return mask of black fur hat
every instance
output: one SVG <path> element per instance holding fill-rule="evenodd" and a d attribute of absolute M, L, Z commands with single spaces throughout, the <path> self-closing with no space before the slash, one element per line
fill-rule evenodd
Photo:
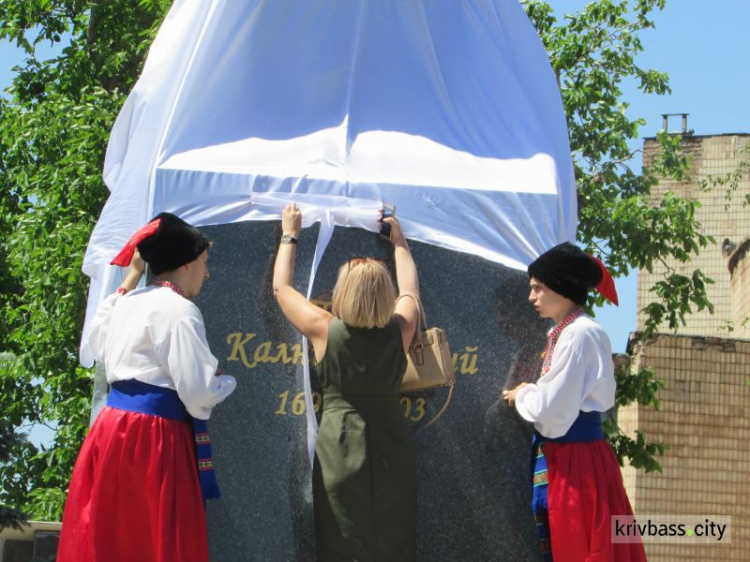
<path fill-rule="evenodd" d="M 603 277 L 603 272 L 598 262 L 573 244 L 566 242 L 554 247 L 541 255 L 528 266 L 528 275 L 540 281 L 555 292 L 571 300 L 579 305 L 585 304 L 588 292 L 599 285 Z"/>
<path fill-rule="evenodd" d="M 153 218 L 151 222 L 160 219 L 159 227 L 153 234 L 142 240 L 136 245 L 142 257 L 149 265 L 153 275 L 158 275 L 164 272 L 171 271 L 194 260 L 210 247 L 210 241 L 205 234 L 178 217 L 170 213 L 163 212 Z"/>

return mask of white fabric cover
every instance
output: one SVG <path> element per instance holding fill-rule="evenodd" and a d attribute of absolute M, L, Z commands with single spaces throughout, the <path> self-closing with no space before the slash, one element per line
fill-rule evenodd
<path fill-rule="evenodd" d="M 170 211 L 197 226 L 279 218 L 280 210 L 289 199 L 301 203 L 306 225 L 325 219 L 331 224 L 375 229 L 382 201 L 395 204 L 407 238 L 473 254 L 520 269 L 549 247 L 575 237 L 576 201 L 565 119 L 556 80 L 540 41 L 517 0 L 478 0 L 455 2 L 424 0 L 176 0 L 152 47 L 141 76 L 114 125 L 103 173 L 111 194 L 91 238 L 82 268 L 92 279 L 87 317 L 92 317 L 100 300 L 115 288 L 123 273 L 107 264 L 135 231 L 157 212 Z M 81 359 L 86 366 L 93 362 L 84 328 Z"/>

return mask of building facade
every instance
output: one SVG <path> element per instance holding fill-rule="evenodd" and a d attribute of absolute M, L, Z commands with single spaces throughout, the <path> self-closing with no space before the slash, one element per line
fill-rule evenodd
<path fill-rule="evenodd" d="M 691 314 L 687 319 L 687 325 L 679 327 L 678 333 L 685 335 L 714 336 L 723 337 L 732 336 L 733 320 L 731 301 L 730 278 L 727 268 L 727 258 L 732 248 L 737 246 L 750 235 L 750 206 L 743 205 L 743 197 L 750 192 L 750 179 L 746 173 L 737 183 L 736 188 L 730 194 L 728 184 L 712 186 L 712 179 L 724 179 L 730 177 L 750 156 L 750 134 L 728 134 L 712 136 L 684 135 L 682 142 L 682 150 L 691 160 L 689 178 L 684 181 L 663 180 L 651 190 L 655 205 L 669 192 L 698 201 L 701 205 L 696 211 L 696 218 L 701 223 L 703 234 L 714 238 L 715 242 L 702 250 L 699 256 L 688 263 L 670 262 L 663 264 L 654 264 L 653 272 L 639 271 L 637 308 L 638 312 L 637 325 L 639 330 L 645 326 L 645 315 L 640 311 L 653 300 L 653 294 L 648 290 L 670 270 L 683 275 L 689 275 L 698 267 L 715 282 L 707 287 L 708 296 L 714 306 L 713 314 L 707 310 Z M 643 155 L 643 167 L 650 167 L 659 149 L 658 141 L 652 137 L 644 140 Z M 670 332 L 669 326 L 663 325 L 660 331 Z"/>
<path fill-rule="evenodd" d="M 750 190 L 750 177 L 740 161 L 750 159 L 750 135 L 688 136 L 682 138 L 683 151 L 691 156 L 690 181 L 662 181 L 652 192 L 655 204 L 669 191 L 701 202 L 696 214 L 705 234 L 716 240 L 688 264 L 667 263 L 652 272 L 639 271 L 638 306 L 639 312 L 654 298 L 648 289 L 666 273 L 673 271 L 687 275 L 698 267 L 715 282 L 707 288 L 715 311 L 695 313 L 675 332 L 664 326 L 651 338 L 640 342 L 637 334 L 632 334 L 629 349 L 635 369 L 651 367 L 666 386 L 659 394 L 660 410 L 635 404 L 618 412 L 621 427 L 633 437 L 637 431 L 646 433 L 649 440 L 669 445 L 669 450 L 660 460 L 664 472 L 649 474 L 627 467 L 623 471 L 626 487 L 637 516 L 694 516 L 701 519 L 722 516 L 731 516 L 731 543 L 726 540 L 700 545 L 689 537 L 669 544 L 645 543 L 649 560 L 659 562 L 693 560 L 750 560 L 750 368 L 750 207 L 742 204 Z M 644 165 L 648 166 L 659 148 L 656 138 L 644 141 Z M 735 177 L 733 185 L 715 184 L 712 179 Z M 638 313 L 637 330 L 642 331 L 645 325 L 645 315 Z"/>

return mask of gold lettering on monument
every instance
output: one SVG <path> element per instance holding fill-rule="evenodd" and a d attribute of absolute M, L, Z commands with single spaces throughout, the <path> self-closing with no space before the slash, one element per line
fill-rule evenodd
<path fill-rule="evenodd" d="M 253 333 L 244 334 L 244 340 L 242 332 L 236 332 L 227 336 L 227 343 L 232 345 L 232 351 L 227 358 L 228 361 L 238 361 L 238 353 L 242 361 L 245 366 L 249 366 L 245 349 L 247 342 L 254 338 L 257 334 Z"/>
<path fill-rule="evenodd" d="M 267 340 L 259 343 L 254 347 L 246 345 L 256 337 L 256 333 L 233 332 L 228 335 L 226 341 L 231 347 L 231 351 L 227 357 L 227 361 L 241 361 L 243 365 L 249 369 L 253 369 L 259 364 L 274 364 L 278 363 L 287 364 L 300 364 L 303 357 L 302 345 L 298 343 L 291 345 L 284 342 L 276 343 Z"/>
<path fill-rule="evenodd" d="M 457 353 L 452 353 L 452 360 L 455 371 L 458 373 L 466 375 L 475 375 L 478 371 L 477 363 L 479 354 L 478 355 L 479 346 L 474 347 L 466 346 L 461 354 Z"/>
<path fill-rule="evenodd" d="M 258 333 L 233 332 L 227 336 L 226 341 L 230 348 L 230 352 L 226 359 L 230 361 L 240 361 L 247 369 L 253 369 L 260 364 L 301 364 L 304 355 L 301 343 L 290 344 L 283 342 L 275 342 L 268 340 L 258 342 L 254 341 Z M 479 372 L 478 364 L 479 354 L 479 346 L 465 346 L 463 350 L 452 353 L 452 362 L 456 373 L 464 375 L 474 375 Z"/>
<path fill-rule="evenodd" d="M 273 413 L 280 416 L 292 415 L 295 416 L 301 416 L 305 414 L 306 410 L 305 396 L 303 391 L 292 396 L 290 390 L 287 390 L 277 395 L 278 401 L 278 407 Z M 401 396 L 399 400 L 404 412 L 405 419 L 413 422 L 417 422 L 423 419 L 426 414 L 427 401 L 424 397 L 413 398 L 405 396 Z M 312 392 L 313 407 L 315 412 L 319 413 L 322 403 L 322 398 L 321 394 L 317 392 Z"/>

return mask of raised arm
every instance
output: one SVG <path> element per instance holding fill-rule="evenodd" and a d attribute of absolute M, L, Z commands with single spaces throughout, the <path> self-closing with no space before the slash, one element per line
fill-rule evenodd
<path fill-rule="evenodd" d="M 146 265 L 137 248 L 136 247 L 133 257 L 131 261 L 129 270 L 125 278 L 118 289 L 119 292 L 128 292 L 134 290 L 137 286 L 145 270 L 145 265 Z"/>
<path fill-rule="evenodd" d="M 274 268 L 273 283 L 274 296 L 279 304 L 283 313 L 296 329 L 309 339 L 313 346 L 317 359 L 321 360 L 325 353 L 328 329 L 328 325 L 332 317 L 330 313 L 313 304 L 308 300 L 292 286 L 296 256 L 297 240 L 301 227 L 301 212 L 293 202 L 285 208 L 282 214 L 282 242 L 279 246 Z M 287 242 L 289 236 L 294 242 Z"/>
<path fill-rule="evenodd" d="M 109 322 L 110 314 L 116 302 L 124 294 L 136 288 L 145 270 L 145 263 L 136 249 L 130 264 L 129 270 L 125 278 L 115 293 L 111 294 L 101 302 L 89 326 L 89 344 L 95 358 L 98 363 L 103 364 L 105 353 L 105 345 L 109 328 Z"/>
<path fill-rule="evenodd" d="M 416 266 L 398 221 L 395 217 L 383 219 L 391 225 L 391 240 L 394 245 L 394 257 L 399 295 L 412 294 L 419 297 L 419 284 Z M 394 316 L 400 328 L 405 352 L 407 351 L 416 331 L 418 320 L 418 311 L 417 306 L 413 298 L 405 297 L 397 301 L 394 312 Z"/>

